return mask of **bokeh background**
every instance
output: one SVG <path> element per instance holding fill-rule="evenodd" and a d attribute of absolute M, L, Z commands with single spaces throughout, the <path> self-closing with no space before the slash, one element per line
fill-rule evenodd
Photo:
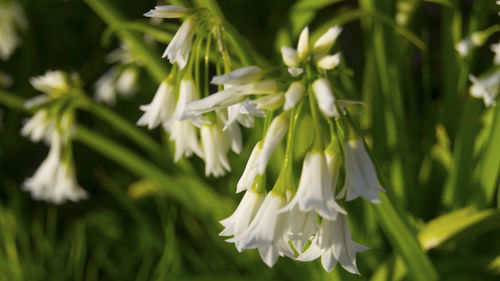
<path fill-rule="evenodd" d="M 344 59 L 340 73 L 332 78 L 341 96 L 367 102 L 367 107 L 357 117 L 382 171 L 389 198 L 405 226 L 419 242 L 440 280 L 500 280 L 500 216 L 498 212 L 498 181 L 500 150 L 500 116 L 496 107 L 485 108 L 481 101 L 469 97 L 468 73 L 478 74 L 494 70 L 489 44 L 499 42 L 498 34 L 492 35 L 485 44 L 462 60 L 455 50 L 455 44 L 473 32 L 500 23 L 499 8 L 494 1 L 414 0 L 353 1 L 257 0 L 218 0 L 220 10 L 261 58 L 273 65 L 280 63 L 279 45 L 293 44 L 304 24 L 315 30 L 337 23 L 345 24 L 339 47 Z M 203 179 L 204 163 L 197 157 L 181 163 L 179 168 L 173 166 L 167 136 L 158 130 L 150 132 L 142 129 L 164 147 L 164 156 L 147 154 L 101 119 L 84 110 L 78 111 L 78 123 L 145 159 L 155 158 L 156 165 L 173 177 L 170 186 L 161 186 L 85 143 L 75 140 L 74 151 L 79 183 L 91 194 L 90 200 L 57 206 L 35 201 L 19 188 L 24 179 L 32 174 L 46 155 L 48 148 L 43 144 L 34 144 L 18 134 L 26 113 L 0 103 L 0 280 L 358 280 L 423 280 L 408 268 L 404 239 L 385 225 L 394 223 L 360 198 L 348 206 L 353 239 L 372 249 L 357 255 L 361 276 L 351 275 L 338 266 L 332 273 L 325 273 L 319 262 L 303 263 L 281 258 L 272 270 L 261 262 L 255 250 L 239 253 L 217 233 L 223 229 L 217 222 L 230 214 L 241 198 L 234 190 L 251 148 L 260 137 L 259 128 L 244 131 L 246 147 L 241 156 L 230 154 L 233 172 L 220 179 Z M 120 46 L 124 24 L 109 25 L 109 19 L 94 1 L 16 0 L 24 9 L 29 26 L 20 33 L 22 43 L 9 60 L 0 62 L 0 70 L 13 78 L 13 85 L 1 89 L 24 99 L 37 95 L 28 78 L 56 69 L 79 73 L 89 97 L 93 95 L 95 82 L 112 66 L 105 60 L 109 53 Z M 133 125 L 140 116 L 138 105 L 149 103 L 158 84 L 145 66 L 139 66 L 138 92 L 130 98 L 120 98 L 112 110 Z M 128 22 L 150 23 L 142 15 L 156 5 L 157 1 L 131 0 L 106 0 L 104 10 L 111 9 Z M 190 206 L 169 196 L 174 188 L 182 190 L 186 184 L 199 189 L 200 193 Z M 146 42 L 152 53 L 165 68 L 169 67 L 167 61 L 160 58 L 166 42 L 154 42 L 140 31 L 128 30 Z M 171 1 L 202 6 L 204 0 L 190 1 Z M 299 133 L 307 144 L 307 123 Z M 277 158 L 271 162 L 276 173 L 281 161 Z M 397 15 L 406 17 L 405 21 L 397 22 Z M 202 197 L 204 206 L 197 205 Z"/>

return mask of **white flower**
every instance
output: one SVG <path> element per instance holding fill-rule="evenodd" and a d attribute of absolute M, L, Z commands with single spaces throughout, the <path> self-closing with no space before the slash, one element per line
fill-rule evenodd
<path fill-rule="evenodd" d="M 301 32 L 299 36 L 299 38 L 297 48 L 297 52 L 299 60 L 303 60 L 307 57 L 309 56 L 309 31 L 308 27 L 305 27 Z"/>
<path fill-rule="evenodd" d="M 497 71 L 491 74 L 490 74 L 483 78 L 479 79 L 473 75 L 469 75 L 469 79 L 473 82 L 469 90 L 471 95 L 476 98 L 482 98 L 486 107 L 497 105 L 495 100 L 498 93 L 498 89 L 500 84 L 500 71 Z"/>
<path fill-rule="evenodd" d="M 189 10 L 185 7 L 180 5 L 165 5 L 163 6 L 155 6 L 155 8 L 151 10 L 144 14 L 144 16 L 148 17 L 165 18 L 179 18 L 185 16 Z"/>
<path fill-rule="evenodd" d="M 332 55 L 319 56 L 316 60 L 316 62 L 317 66 L 323 69 L 328 70 L 332 70 L 337 67 L 340 62 L 340 53 L 336 53 L 338 54 Z"/>
<path fill-rule="evenodd" d="M 297 206 L 301 211 L 306 212 L 313 211 L 325 219 L 333 220 L 337 217 L 338 213 L 346 214 L 346 211 L 335 202 L 334 195 L 334 185 L 329 171 L 324 153 L 318 152 L 311 152 L 306 155 L 304 162 L 302 171 L 297 192 L 292 200 L 279 212 L 286 212 L 291 210 Z"/>
<path fill-rule="evenodd" d="M 338 26 L 336 26 L 329 28 L 314 44 L 313 49 L 313 53 L 317 54 L 321 54 L 325 53 L 331 48 L 342 31 L 342 28 Z"/>
<path fill-rule="evenodd" d="M 180 27 L 167 47 L 165 51 L 162 56 L 163 58 L 168 57 L 169 60 L 173 65 L 176 61 L 180 69 L 183 69 L 187 63 L 189 56 L 190 49 L 195 30 L 196 24 L 196 20 L 192 17 L 188 17 L 183 23 Z"/>
<path fill-rule="evenodd" d="M 27 23 L 24 13 L 19 5 L 12 1 L 10 2 L 4 2 L 0 3 L 0 15 L 1 13 L 0 22 L 0 59 L 7 60 L 11 56 L 14 51 L 16 47 L 20 45 L 21 41 L 17 33 L 18 30 L 26 27 Z"/>
<path fill-rule="evenodd" d="M 57 171 L 60 165 L 61 159 L 61 150 L 62 142 L 61 137 L 58 133 L 54 131 L 51 135 L 51 144 L 49 152 L 47 157 L 41 164 L 32 177 L 28 178 L 24 181 L 23 186 L 24 190 L 30 191 L 34 199 L 39 200 L 45 200 L 49 197 L 52 192 L 50 191 L 55 187 Z"/>
<path fill-rule="evenodd" d="M 167 123 L 171 118 L 174 112 L 175 106 L 175 100 L 174 87 L 167 82 L 168 81 L 163 81 L 156 92 L 154 97 L 151 103 L 147 105 L 140 106 L 140 109 L 145 112 L 142 116 L 137 122 L 137 125 L 142 126 L 147 125 L 149 129 L 152 129 L 163 123 Z"/>
<path fill-rule="evenodd" d="M 234 236 L 226 241 L 230 242 L 234 242 L 236 247 L 238 251 L 242 252 L 242 242 L 241 238 L 242 234 L 246 231 L 250 223 L 259 209 L 264 199 L 264 194 L 255 192 L 251 190 L 248 190 L 243 197 L 240 203 L 237 208 L 231 216 L 219 222 L 226 228 L 218 235 L 223 236 Z"/>
<path fill-rule="evenodd" d="M 241 244 L 241 250 L 257 248 L 262 259 L 269 267 L 273 266 L 277 260 L 278 256 L 286 256 L 294 258 L 294 254 L 290 246 L 287 241 L 287 234 L 289 213 L 278 213 L 278 211 L 284 204 L 284 200 L 270 191 L 266 196 L 262 204 L 254 218 L 244 233 L 240 237 L 237 242 Z"/>
<path fill-rule="evenodd" d="M 500 42 L 498 43 L 489 45 L 492 52 L 494 52 L 495 55 L 493 60 L 494 62 L 494 64 L 499 65 L 500 63 Z"/>
<path fill-rule="evenodd" d="M 46 109 L 42 109 L 37 111 L 33 117 L 22 127 L 21 131 L 21 135 L 25 136 L 29 136 L 30 140 L 34 142 L 37 142 L 43 139 L 49 141 L 55 128 L 55 123 L 53 119 L 49 117 L 49 113 Z"/>
<path fill-rule="evenodd" d="M 320 78 L 313 82 L 313 91 L 320 110 L 322 113 L 329 117 L 338 117 L 338 111 L 335 105 L 335 98 L 331 89 L 328 81 L 324 78 Z"/>
<path fill-rule="evenodd" d="M 272 155 L 274 151 L 285 135 L 288 129 L 288 120 L 284 114 L 281 114 L 274 118 L 271 124 L 266 133 L 260 154 L 256 160 L 254 165 L 258 168 L 258 174 L 263 174 L 266 168 L 268 162 Z"/>
<path fill-rule="evenodd" d="M 285 46 L 281 47 L 282 58 L 284 63 L 289 67 L 297 67 L 299 64 L 299 60 L 297 50 L 291 47 L 290 47 Z"/>
<path fill-rule="evenodd" d="M 256 166 L 255 168 L 255 163 L 257 159 L 260 154 L 262 146 L 262 142 L 258 142 L 253 149 L 248 160 L 243 173 L 237 184 L 237 188 L 236 192 L 238 193 L 248 189 L 251 187 L 254 180 L 258 173 L 258 170 Z"/>
<path fill-rule="evenodd" d="M 232 151 L 237 154 L 240 154 L 243 146 L 243 138 L 241 130 L 238 124 L 236 123 L 232 123 L 234 124 L 229 125 L 225 131 L 223 131 L 223 133 L 227 138 L 227 139 Z"/>
<path fill-rule="evenodd" d="M 374 165 L 366 150 L 363 140 L 360 138 L 347 141 L 344 147 L 345 157 L 345 170 L 346 176 L 344 188 L 340 193 L 339 196 L 343 196 L 346 192 L 346 200 L 349 201 L 353 200 L 360 196 L 374 203 L 380 203 L 378 192 L 380 191 L 385 192 L 384 188 L 379 183 Z"/>
<path fill-rule="evenodd" d="M 55 185 L 51 188 L 49 187 L 47 191 L 51 193 L 46 194 L 44 200 L 56 204 L 60 204 L 64 203 L 68 200 L 75 202 L 84 199 L 88 198 L 87 192 L 80 187 L 77 182 L 74 170 L 68 163 L 62 162 L 58 168 L 56 176 Z"/>
<path fill-rule="evenodd" d="M 360 274 L 356 264 L 356 253 L 367 250 L 368 248 L 353 241 L 352 240 L 348 223 L 345 215 L 339 215 L 336 220 L 332 221 L 328 220 L 323 220 L 318 235 L 313 241 L 310 247 L 302 254 L 296 260 L 305 261 L 311 261 L 321 256 L 322 265 L 327 272 L 330 272 L 338 262 L 347 271 L 354 274 Z"/>
<path fill-rule="evenodd" d="M 212 174 L 216 177 L 223 176 L 226 172 L 231 170 L 226 154 L 229 148 L 227 140 L 219 126 L 211 124 L 204 124 L 201 128 L 201 137 L 205 163 L 205 176 Z"/>
<path fill-rule="evenodd" d="M 303 251 L 305 245 L 309 241 L 313 234 L 317 232 L 319 228 L 317 224 L 317 214 L 314 212 L 302 212 L 297 206 L 291 209 L 289 217 L 289 223 L 290 227 L 287 234 L 288 239 L 291 241 L 296 250 L 300 253 Z"/>
<path fill-rule="evenodd" d="M 301 99 L 304 95 L 305 89 L 304 85 L 300 81 L 296 81 L 291 83 L 288 89 L 285 94 L 285 102 L 283 108 L 285 111 L 290 109 L 296 105 Z"/>
<path fill-rule="evenodd" d="M 119 74 L 116 81 L 116 87 L 117 91 L 125 97 L 129 96 L 133 94 L 137 91 L 137 84 L 138 72 L 136 68 L 134 67 L 128 67 L 123 70 Z"/>
<path fill-rule="evenodd" d="M 68 81 L 64 73 L 64 72 L 58 70 L 54 71 L 49 70 L 43 75 L 30 78 L 30 82 L 35 89 L 44 93 L 49 94 L 53 92 L 59 91 L 63 91 L 68 90 L 70 86 L 69 87 Z"/>
<path fill-rule="evenodd" d="M 481 37 L 480 33 L 474 33 L 458 42 L 455 46 L 455 50 L 459 53 L 460 57 L 464 58 L 465 57 L 469 54 L 472 49 L 483 44 L 483 41 Z"/>
<path fill-rule="evenodd" d="M 297 67 L 290 67 L 286 70 L 288 70 L 289 74 L 293 76 L 293 77 L 297 77 L 303 73 L 304 72 L 303 68 Z"/>
<path fill-rule="evenodd" d="M 174 162 L 177 162 L 182 156 L 189 157 L 194 153 L 201 158 L 203 158 L 203 154 L 198 137 L 197 133 L 196 128 L 189 120 L 182 121 L 174 120 L 169 128 L 170 134 L 170 140 L 175 141 L 175 149 Z"/>
<path fill-rule="evenodd" d="M 222 85 L 227 84 L 234 85 L 238 85 L 245 84 L 258 81 L 262 78 L 263 74 L 262 69 L 256 66 L 249 66 L 247 67 L 239 68 L 227 74 L 212 77 L 211 84 Z"/>
<path fill-rule="evenodd" d="M 109 105 L 114 105 L 116 102 L 116 92 L 115 81 L 117 73 L 117 68 L 111 68 L 102 76 L 96 81 L 95 86 L 95 92 L 94 96 L 96 100 L 101 101 Z"/>

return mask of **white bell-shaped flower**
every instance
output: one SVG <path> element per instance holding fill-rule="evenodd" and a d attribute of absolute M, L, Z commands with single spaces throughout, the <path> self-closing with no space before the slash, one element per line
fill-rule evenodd
<path fill-rule="evenodd" d="M 500 71 L 497 71 L 484 77 L 479 79 L 473 75 L 469 75 L 469 79 L 473 82 L 469 90 L 472 97 L 483 99 L 484 103 L 487 107 L 496 105 L 496 97 L 498 93 L 500 82 Z"/>
<path fill-rule="evenodd" d="M 42 109 L 37 111 L 33 117 L 29 119 L 21 129 L 21 135 L 25 136 L 29 136 L 30 140 L 34 142 L 39 142 L 37 141 L 43 140 L 50 141 L 51 136 L 53 131 L 55 127 L 55 122 L 53 118 L 50 118 L 49 113 L 46 109 Z"/>
<path fill-rule="evenodd" d="M 346 214 L 346 211 L 335 202 L 334 195 L 334 184 L 328 168 L 325 155 L 321 152 L 311 152 L 306 155 L 304 162 L 302 171 L 297 192 L 292 200 L 279 212 L 286 212 L 290 211 L 295 207 L 304 212 L 308 212 L 313 211 L 325 219 L 333 220 L 337 217 L 338 213 Z"/>
<path fill-rule="evenodd" d="M 201 141 L 202 145 L 205 164 L 205 176 L 209 176 L 211 174 L 217 177 L 225 175 L 226 171 L 230 171 L 231 169 L 226 155 L 229 149 L 229 145 L 226 138 L 223 133 L 221 129 L 218 125 L 210 124 L 204 124 L 201 128 Z"/>
<path fill-rule="evenodd" d="M 258 248 L 262 260 L 270 267 L 274 265 L 279 256 L 286 256 L 294 258 L 294 254 L 288 242 L 287 236 L 289 213 L 278 213 L 278 210 L 283 207 L 285 202 L 283 198 L 275 194 L 271 191 L 266 196 L 257 213 L 245 232 L 241 236 L 240 240 L 241 250 Z"/>
<path fill-rule="evenodd" d="M 331 272 L 338 262 L 347 271 L 354 274 L 360 274 L 356 264 L 356 253 L 368 250 L 368 248 L 353 241 L 352 240 L 346 215 L 339 215 L 335 221 L 323 219 L 318 235 L 313 241 L 310 247 L 302 254 L 296 260 L 305 261 L 311 261 L 321 256 L 321 261 L 322 265 L 327 272 Z"/>
<path fill-rule="evenodd" d="M 289 122 L 287 118 L 287 115 L 282 113 L 273 119 L 267 131 L 263 142 L 262 149 L 254 164 L 258 170 L 258 174 L 263 174 L 267 166 L 267 164 L 277 146 L 282 140 L 288 130 Z"/>
<path fill-rule="evenodd" d="M 47 197 L 43 200 L 56 204 L 61 204 L 66 202 L 67 200 L 75 202 L 84 199 L 88 198 L 88 193 L 79 186 L 77 182 L 75 173 L 74 168 L 67 163 L 63 161 L 58 168 L 56 176 L 55 185 L 45 191 L 51 192 L 44 195 Z"/>
<path fill-rule="evenodd" d="M 290 241 L 295 248 L 297 252 L 302 253 L 304 247 L 311 238 L 313 234 L 317 232 L 319 228 L 317 222 L 317 214 L 312 211 L 308 212 L 304 212 L 299 209 L 297 205 L 291 209 L 289 217 L 289 225 L 290 225 L 287 236 Z"/>
<path fill-rule="evenodd" d="M 225 241 L 234 242 L 236 247 L 238 251 L 242 252 L 242 242 L 241 238 L 242 234 L 246 231 L 252 220 L 259 209 L 264 199 L 265 195 L 264 193 L 258 193 L 251 190 L 246 191 L 246 192 L 237 208 L 231 216 L 219 222 L 226 228 L 218 235 L 223 236 L 234 236 Z"/>
<path fill-rule="evenodd" d="M 347 141 L 344 146 L 345 162 L 345 171 L 346 175 L 344 187 L 339 196 L 346 195 L 346 200 L 349 201 L 353 200 L 360 196 L 373 203 L 380 203 L 378 192 L 385 192 L 385 189 L 380 185 L 374 165 L 366 149 L 363 141 L 360 137 L 356 139 Z"/>
<path fill-rule="evenodd" d="M 182 24 L 170 42 L 162 56 L 163 58 L 167 57 L 171 64 L 177 63 L 179 69 L 183 69 L 186 65 L 188 60 L 191 46 L 195 32 L 196 25 L 196 21 L 194 17 L 188 17 Z"/>
<path fill-rule="evenodd" d="M 67 78 L 64 72 L 58 70 L 54 71 L 49 70 L 43 75 L 30 78 L 30 82 L 33 87 L 39 91 L 48 94 L 58 91 L 63 91 L 68 90 L 70 86 L 69 86 Z"/>
<path fill-rule="evenodd" d="M 237 188 L 236 192 L 238 193 L 249 189 L 252 185 L 258 173 L 258 169 L 255 163 L 259 156 L 261 152 L 262 146 L 262 142 L 258 142 L 253 149 L 248 160 L 242 175 L 237 184 Z"/>
<path fill-rule="evenodd" d="M 150 130 L 156 127 L 161 124 L 165 124 L 170 120 L 173 115 L 175 108 L 176 103 L 176 99 L 174 91 L 174 87 L 167 82 L 168 81 L 163 81 L 156 92 L 154 97 L 151 103 L 147 105 L 140 106 L 140 109 L 145 112 L 142 116 L 137 122 L 137 125 L 142 126 L 147 125 Z"/>

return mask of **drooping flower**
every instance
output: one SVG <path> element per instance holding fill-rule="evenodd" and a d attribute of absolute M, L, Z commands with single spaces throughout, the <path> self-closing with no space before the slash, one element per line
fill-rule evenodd
<path fill-rule="evenodd" d="M 64 203 L 68 200 L 74 202 L 88 198 L 88 193 L 79 186 L 76 180 L 76 177 L 74 169 L 69 163 L 63 161 L 58 168 L 56 176 L 56 181 L 53 190 L 52 194 L 47 194 L 48 197 L 44 199 L 55 204 L 60 204 Z"/>
<path fill-rule="evenodd" d="M 183 69 L 187 63 L 192 42 L 195 33 L 196 23 L 196 19 L 193 17 L 188 17 L 182 24 L 170 42 L 162 56 L 163 58 L 167 57 L 171 64 L 177 63 L 179 69 Z"/>
<path fill-rule="evenodd" d="M 227 74 L 216 76 L 213 77 L 210 83 L 217 85 L 227 85 L 225 84 L 234 85 L 239 85 L 246 84 L 259 81 L 263 77 L 263 73 L 262 69 L 256 66 L 248 66 L 241 68 L 237 69 Z"/>
<path fill-rule="evenodd" d="M 175 109 L 176 99 L 174 91 L 174 86 L 165 80 L 160 85 L 151 103 L 147 105 L 140 106 L 140 109 L 145 112 L 137 122 L 137 125 L 142 126 L 147 125 L 150 130 L 156 127 L 161 124 L 165 124 L 170 120 L 173 115 Z"/>
<path fill-rule="evenodd" d="M 27 25 L 27 21 L 23 11 L 18 3 L 12 1 L 10 2 L 0 2 L 0 15 L 1 13 L 0 22 L 0 59 L 7 60 L 11 56 L 14 51 L 20 44 L 21 40 L 18 34 L 18 31 L 25 28 Z"/>
<path fill-rule="evenodd" d="M 335 98 L 331 89 L 328 81 L 324 78 L 320 78 L 314 81 L 312 86 L 314 94 L 316 98 L 320 111 L 324 114 L 329 117 L 339 117 L 338 111 L 335 104 Z"/>
<path fill-rule="evenodd" d="M 345 158 L 345 166 L 346 176 L 344 188 L 339 195 L 341 196 L 345 194 L 347 202 L 355 199 L 360 196 L 373 203 L 380 203 L 378 192 L 385 192 L 384 188 L 380 185 L 374 165 L 365 147 L 363 140 L 361 138 L 358 138 L 347 141 L 344 146 Z"/>
<path fill-rule="evenodd" d="M 500 41 L 499 43 L 491 44 L 490 46 L 490 50 L 495 53 L 493 61 L 495 65 L 499 65 L 500 63 Z"/>
<path fill-rule="evenodd" d="M 231 216 L 219 222 L 226 228 L 218 235 L 225 236 L 234 236 L 225 241 L 234 242 L 236 247 L 238 251 L 242 252 L 242 244 L 243 240 L 241 240 L 242 235 L 247 229 L 250 223 L 259 209 L 264 199 L 265 195 L 264 193 L 259 193 L 251 190 L 247 190 L 240 203 L 237 208 Z"/>
<path fill-rule="evenodd" d="M 289 221 L 289 227 L 288 231 L 287 236 L 298 253 L 302 253 L 304 248 L 307 243 L 311 238 L 318 230 L 317 215 L 314 211 L 306 212 L 301 211 L 297 205 L 290 210 Z"/>
<path fill-rule="evenodd" d="M 30 140 L 33 142 L 37 142 L 43 139 L 43 140 L 50 141 L 51 135 L 52 137 L 52 132 L 55 128 L 55 123 L 53 119 L 49 117 L 49 113 L 46 109 L 42 109 L 37 111 L 33 117 L 25 123 L 21 130 L 21 135 L 25 136 L 29 136 Z"/>
<path fill-rule="evenodd" d="M 484 77 L 480 79 L 471 74 L 469 78 L 473 83 L 470 88 L 469 91 L 471 95 L 476 98 L 482 98 L 486 107 L 497 105 L 496 104 L 496 96 L 497 96 L 500 83 L 500 71 L 497 71 Z"/>
<path fill-rule="evenodd" d="M 37 90 L 49 95 L 54 92 L 58 92 L 67 91 L 70 87 L 67 77 L 64 72 L 58 70 L 54 71 L 49 70 L 43 75 L 38 76 L 30 78 L 30 82 L 33 87 Z"/>
<path fill-rule="evenodd" d="M 245 99 L 244 101 L 227 107 L 228 119 L 223 129 L 225 132 L 229 127 L 229 126 L 235 122 L 237 122 L 243 126 L 249 128 L 253 127 L 254 121 L 254 117 L 260 117 L 265 116 L 265 112 L 257 108 L 255 104 L 251 103 L 249 99 Z"/>
<path fill-rule="evenodd" d="M 242 250 L 258 248 L 259 253 L 263 261 L 270 267 L 275 264 L 279 256 L 287 256 L 293 258 L 295 257 L 293 251 L 287 241 L 287 234 L 289 213 L 278 213 L 278 210 L 283 207 L 285 200 L 271 191 L 266 196 L 257 213 L 248 227 L 239 240 Z"/>
<path fill-rule="evenodd" d="M 301 175 L 297 192 L 292 200 L 279 212 L 284 212 L 291 211 L 294 207 L 298 207 L 303 212 L 308 212 L 313 211 L 325 219 L 333 220 L 337 217 L 338 213 L 346 214 L 346 211 L 335 202 L 334 195 L 334 184 L 328 168 L 325 155 L 323 153 L 314 151 L 307 154 L 305 158 Z"/>
<path fill-rule="evenodd" d="M 218 125 L 214 124 L 204 124 L 201 128 L 201 140 L 203 151 L 204 158 L 205 162 L 205 176 L 209 176 L 211 174 L 216 177 L 223 176 L 226 172 L 231 170 L 228 160 L 226 155 L 229 148 L 226 137 L 225 138 L 221 129 Z"/>
<path fill-rule="evenodd" d="M 242 175 L 237 184 L 237 187 L 236 192 L 238 193 L 248 189 L 251 187 L 258 173 L 258 170 L 255 164 L 255 163 L 259 156 L 261 152 L 262 146 L 262 142 L 259 141 L 255 146 L 252 151 L 246 165 Z"/>
<path fill-rule="evenodd" d="M 354 274 L 360 274 L 356 264 L 356 253 L 367 250 L 368 248 L 353 241 L 352 240 L 348 223 L 345 215 L 339 215 L 336 220 L 323 220 L 318 234 L 309 248 L 297 258 L 297 260 L 304 261 L 310 261 L 320 257 L 322 265 L 327 272 L 331 272 L 338 262 L 347 271 Z"/>
<path fill-rule="evenodd" d="M 289 123 L 286 114 L 282 113 L 273 119 L 270 126 L 267 131 L 263 142 L 262 149 L 254 164 L 258 170 L 258 174 L 263 174 L 266 168 L 268 162 L 277 146 L 281 142 L 287 131 Z"/>

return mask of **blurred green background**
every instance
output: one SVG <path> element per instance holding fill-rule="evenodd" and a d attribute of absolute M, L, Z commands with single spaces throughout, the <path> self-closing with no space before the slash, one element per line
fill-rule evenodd
<path fill-rule="evenodd" d="M 481 101 L 470 97 L 468 75 L 494 70 L 489 44 L 499 41 L 497 33 L 465 59 L 458 57 L 454 45 L 472 32 L 500 23 L 499 8 L 493 1 L 402 0 L 360 1 L 310 0 L 218 0 L 220 10 L 261 58 L 274 66 L 280 62 L 279 45 L 294 45 L 298 34 L 305 24 L 315 31 L 339 23 L 345 27 L 339 40 L 344 62 L 332 80 L 340 96 L 368 102 L 364 112 L 357 117 L 381 168 L 391 207 L 374 207 L 359 199 L 347 206 L 354 240 L 371 248 L 357 257 L 361 276 L 353 276 L 337 266 L 332 273 L 325 273 L 319 262 L 303 263 L 283 258 L 270 270 L 261 262 L 255 250 L 239 253 L 217 233 L 223 229 L 217 222 L 230 214 L 241 198 L 234 190 L 251 148 L 260 137 L 259 128 L 244 131 L 246 146 L 241 156 L 230 154 L 233 171 L 223 179 L 203 178 L 204 163 L 195 157 L 174 168 L 165 135 L 158 131 L 142 130 L 164 146 L 162 155 L 145 152 L 111 125 L 85 110 L 78 111 L 78 121 L 92 133 L 99 134 L 121 153 L 121 148 L 144 159 L 154 159 L 155 167 L 168 173 L 160 185 L 141 172 L 98 148 L 81 135 L 73 142 L 79 184 L 92 195 L 88 200 L 56 206 L 34 201 L 18 186 L 37 169 L 49 149 L 43 144 L 33 144 L 18 133 L 27 114 L 0 103 L 2 114 L 0 133 L 0 280 L 346 280 L 500 280 L 500 225 L 498 181 L 500 154 L 500 114 L 497 107 L 485 108 Z M 0 89 L 26 99 L 36 94 L 28 78 L 56 69 L 79 73 L 89 97 L 93 95 L 95 81 L 110 68 L 105 57 L 119 46 L 125 31 L 146 42 L 141 32 L 120 27 L 122 20 L 110 28 L 110 19 L 121 14 L 124 21 L 148 23 L 142 15 L 156 5 L 156 1 L 90 0 L 86 1 L 18 0 L 25 12 L 29 25 L 21 34 L 22 44 L 8 61 L 0 61 L 0 70 L 15 79 L 11 87 Z M 129 99 L 119 99 L 113 111 L 133 125 L 140 116 L 138 105 L 149 102 L 158 84 L 148 66 L 141 66 L 138 93 Z M 145 44 L 161 66 L 168 70 L 168 62 L 160 58 L 166 43 Z M 188 186 L 200 192 L 180 201 L 177 195 Z M 211 6 L 213 1 L 171 1 L 194 6 Z M 416 255 L 424 261 L 412 261 L 413 242 L 416 238 L 422 247 Z M 431 272 L 420 272 L 418 264 L 430 265 Z M 396 23 L 396 16 L 402 12 L 407 22 Z M 276 171 L 281 161 L 275 157 L 271 163 Z M 105 10 L 114 11 L 110 17 Z"/>

